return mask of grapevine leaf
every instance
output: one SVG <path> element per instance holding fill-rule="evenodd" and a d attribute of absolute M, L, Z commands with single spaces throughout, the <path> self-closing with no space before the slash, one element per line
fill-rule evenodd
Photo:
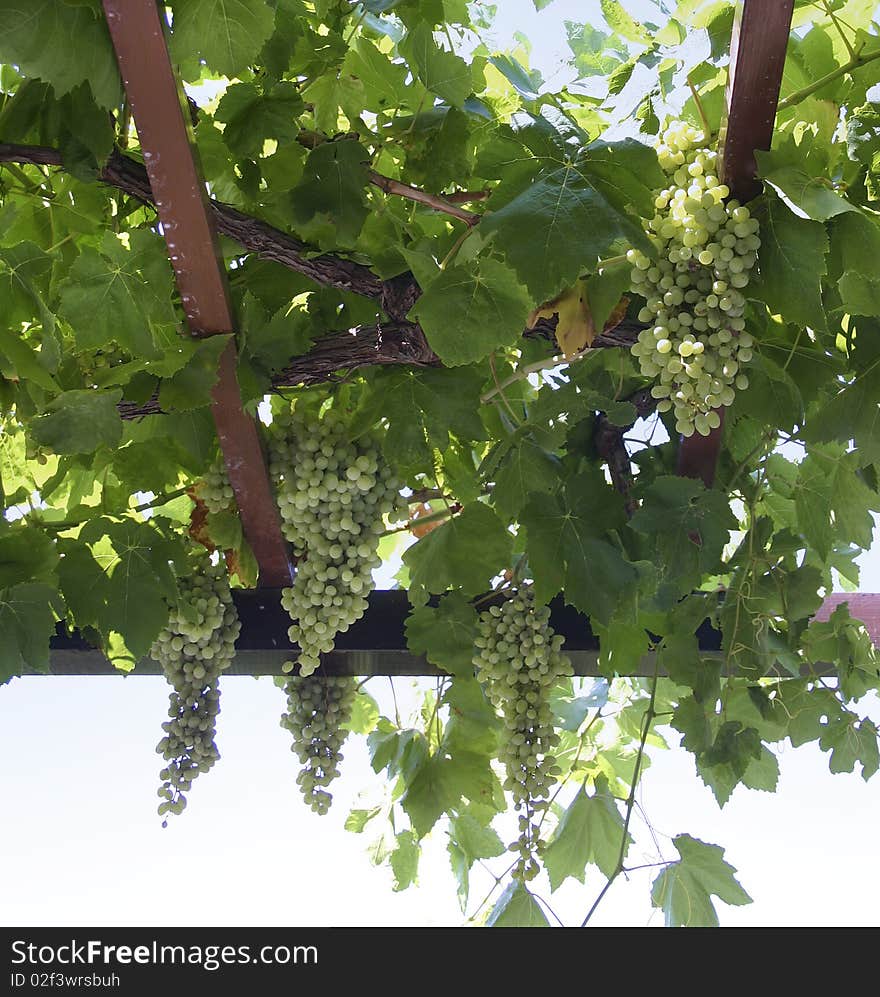
<path fill-rule="evenodd" d="M 476 635 L 476 613 L 473 607 L 460 592 L 451 592 L 444 596 L 435 608 L 428 605 L 416 607 L 406 620 L 406 631 L 408 647 L 415 653 L 424 653 L 429 661 L 454 675 L 468 676 L 473 674 L 474 639 Z"/>
<path fill-rule="evenodd" d="M 0 686 L 25 670 L 49 671 L 49 642 L 55 631 L 55 618 L 52 607 L 57 608 L 58 596 L 56 590 L 43 583 L 23 583 L 0 591 Z"/>
<path fill-rule="evenodd" d="M 85 543 L 64 539 L 59 544 L 62 556 L 58 565 L 58 575 L 61 592 L 78 628 L 90 627 L 98 628 L 104 613 L 104 608 L 112 595 L 108 577 Z"/>
<path fill-rule="evenodd" d="M 465 595 L 475 595 L 486 590 L 491 578 L 506 567 L 510 558 L 512 539 L 495 513 L 483 503 L 473 502 L 462 512 L 425 536 L 404 552 L 403 560 L 409 569 L 413 591 L 442 593 L 449 588 L 460 588 Z"/>
<path fill-rule="evenodd" d="M 513 271 L 502 263 L 489 257 L 472 264 L 455 265 L 445 270 L 432 282 L 419 299 L 410 314 L 419 321 L 432 348 L 445 363 L 452 366 L 471 363 L 486 356 L 499 346 L 512 344 L 519 339 L 525 326 L 530 302 L 528 296 Z"/>
<path fill-rule="evenodd" d="M 496 246 L 515 270 L 535 301 L 550 301 L 562 288 L 572 285 L 582 272 L 597 260 L 609 254 L 616 241 L 651 251 L 641 227 L 621 212 L 582 159 L 565 159 L 554 164 L 538 179 L 500 209 L 485 216 L 480 226 L 483 235 L 494 233 Z"/>
<path fill-rule="evenodd" d="M 399 46 L 401 52 L 425 88 L 460 109 L 473 89 L 470 66 L 461 58 L 440 48 L 435 41 L 430 27 L 422 21 L 413 28 Z"/>
<path fill-rule="evenodd" d="M 47 534 L 37 528 L 21 525 L 9 526 L 4 521 L 0 526 L 0 589 L 4 589 L 18 584 L 51 575 L 58 562 L 58 555 L 53 542 Z"/>
<path fill-rule="evenodd" d="M 506 849 L 503 843 L 494 829 L 483 825 L 469 813 L 464 813 L 450 821 L 449 830 L 450 838 L 460 850 L 469 868 L 479 859 L 496 857 L 505 853 Z"/>
<path fill-rule="evenodd" d="M 760 224 L 761 247 L 759 253 L 759 274 L 750 282 L 749 294 L 764 301 L 773 313 L 781 313 L 789 321 L 823 331 L 826 325 L 821 296 L 821 280 L 827 271 L 825 257 L 828 247 L 828 240 L 823 224 L 797 217 L 776 196 L 770 196 L 761 210 L 755 212 Z"/>
<path fill-rule="evenodd" d="M 119 101 L 120 87 L 116 61 L 105 20 L 94 10 L 52 0 L 0 0 L 0 62 L 17 66 L 26 75 L 45 80 L 60 94 L 66 93 L 84 81 L 88 83 L 97 102 L 106 109 L 113 109 Z"/>
<path fill-rule="evenodd" d="M 625 515 L 621 498 L 595 471 L 581 473 L 568 481 L 561 495 L 533 495 L 520 517 L 528 532 L 528 554 L 535 581 L 537 600 L 546 603 L 564 586 L 568 603 L 606 623 L 622 596 L 637 580 L 636 570 L 605 537 L 609 532 L 623 526 Z"/>
<path fill-rule="evenodd" d="M 600 779 L 593 796 L 589 797 L 582 786 L 563 814 L 544 852 L 544 864 L 550 878 L 551 888 L 555 891 L 566 878 L 573 877 L 583 884 L 587 864 L 595 864 L 605 876 L 610 878 L 633 841 L 627 832 L 624 854 L 620 855 L 623 838 L 623 819 L 605 781 Z"/>
<path fill-rule="evenodd" d="M 390 863 L 394 877 L 393 890 L 397 892 L 407 889 L 416 882 L 421 849 L 418 840 L 412 832 L 408 830 L 397 834 L 395 839 L 396 846 L 390 857 Z"/>
<path fill-rule="evenodd" d="M 91 453 L 102 445 L 113 447 L 121 440 L 123 425 L 116 406 L 123 393 L 118 389 L 102 391 L 78 389 L 64 392 L 55 398 L 31 424 L 31 433 L 36 441 L 60 454 Z"/>
<path fill-rule="evenodd" d="M 369 822 L 381 813 L 381 807 L 377 806 L 369 809 L 352 809 L 345 821 L 344 826 L 345 829 L 354 833 L 362 833 Z"/>
<path fill-rule="evenodd" d="M 476 368 L 460 367 L 455 372 L 430 370 L 381 370 L 376 372 L 353 420 L 354 432 L 373 425 L 381 418 L 387 419 L 388 427 L 382 445 L 389 458 L 403 471 L 420 468 L 431 461 L 432 450 L 444 451 L 449 447 L 451 436 L 465 443 L 486 438 L 486 431 L 479 415 L 480 399 L 483 377 Z"/>
<path fill-rule="evenodd" d="M 100 253 L 91 248 L 85 248 L 70 269 L 69 277 L 60 287 L 62 315 L 72 324 L 79 345 L 84 348 L 100 347 L 115 341 L 134 356 L 151 358 L 159 356 L 150 323 L 173 323 L 171 271 L 164 243 L 156 234 L 142 231 L 130 233 L 125 243 L 109 231 L 103 236 Z"/>
<path fill-rule="evenodd" d="M 343 728 L 357 734 L 364 735 L 369 734 L 377 727 L 379 716 L 379 709 L 377 704 L 371 696 L 359 689 L 353 701 L 350 718 Z"/>
<path fill-rule="evenodd" d="M 661 585 L 668 585 L 678 592 L 688 591 L 698 586 L 704 573 L 711 573 L 720 558 L 724 545 L 729 541 L 729 531 L 737 526 L 730 511 L 726 496 L 719 492 L 706 490 L 699 481 L 671 476 L 659 476 L 645 493 L 645 502 L 629 523 L 633 529 L 649 538 L 655 552 L 654 559 L 658 567 Z"/>
<path fill-rule="evenodd" d="M 487 927 L 549 927 L 549 923 L 539 903 L 521 882 L 512 881 L 498 899 L 485 923 Z"/>
<path fill-rule="evenodd" d="M 652 39 L 649 31 L 641 24 L 633 19 L 618 0 L 601 0 L 601 8 L 603 17 L 610 28 L 621 37 L 629 41 L 646 45 L 651 43 Z"/>
<path fill-rule="evenodd" d="M 213 335 L 193 344 L 192 355 L 184 367 L 168 379 L 162 381 L 159 393 L 159 401 L 163 410 L 189 410 L 209 405 L 211 401 L 211 392 L 218 379 L 220 358 L 228 346 L 230 337 L 226 335 Z"/>
<path fill-rule="evenodd" d="M 726 903 L 738 906 L 751 903 L 751 899 L 734 877 L 736 869 L 723 860 L 723 848 L 706 843 L 685 834 L 675 837 L 673 843 L 680 856 L 679 861 L 672 863 L 657 876 L 653 883 L 651 897 L 653 905 L 663 910 L 667 927 L 718 927 L 718 919 L 711 899 L 713 895 Z"/>
<path fill-rule="evenodd" d="M 303 111 L 303 101 L 294 82 L 281 81 L 265 91 L 250 83 L 237 83 L 227 89 L 214 114 L 215 120 L 225 123 L 223 138 L 229 148 L 242 157 L 255 159 L 261 154 L 265 140 L 270 138 L 282 145 L 295 141 L 298 133 L 297 116 Z"/>
<path fill-rule="evenodd" d="M 446 811 L 453 808 L 461 798 L 461 790 L 456 777 L 456 765 L 450 760 L 438 754 L 427 759 L 424 763 L 407 782 L 407 788 L 400 801 L 403 808 L 409 817 L 419 839 L 423 838 Z"/>
<path fill-rule="evenodd" d="M 355 141 L 345 140 L 320 145 L 309 153 L 300 183 L 291 191 L 290 196 L 295 220 L 304 238 L 315 242 L 323 248 L 354 245 L 368 213 L 364 195 L 367 179 L 366 163 L 369 157 L 362 145 Z"/>
<path fill-rule="evenodd" d="M 515 517 L 527 503 L 532 493 L 551 493 L 557 488 L 560 475 L 560 465 L 557 459 L 527 436 L 521 436 L 506 453 L 495 475 L 495 485 L 492 495 L 494 504 L 504 516 Z"/>
<path fill-rule="evenodd" d="M 880 769 L 880 751 L 878 751 L 878 728 L 869 718 L 859 720 L 857 716 L 849 711 L 843 711 L 839 717 L 827 723 L 819 740 L 820 748 L 825 751 L 830 750 L 829 768 L 832 773 L 853 772 L 856 763 L 861 763 L 861 777 L 866 781 Z"/>
<path fill-rule="evenodd" d="M 186 65 L 191 64 L 194 56 L 201 56 L 210 68 L 218 74 L 234 79 L 244 72 L 254 62 L 273 31 L 274 11 L 265 0 L 188 0 L 175 3 L 171 49 L 176 62 Z"/>

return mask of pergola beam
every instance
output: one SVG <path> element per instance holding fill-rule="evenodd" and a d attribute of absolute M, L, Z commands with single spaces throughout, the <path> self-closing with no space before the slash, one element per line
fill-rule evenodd
<path fill-rule="evenodd" d="M 148 177 L 191 333 L 198 337 L 234 332 L 235 325 L 214 225 L 209 213 L 205 186 L 199 173 L 179 83 L 172 68 L 159 8 L 154 0 L 103 0 L 108 26 L 143 153 Z M 212 410 L 223 456 L 241 517 L 243 530 L 259 565 L 261 585 L 278 586 L 290 583 L 291 567 L 255 421 L 243 411 L 237 376 L 237 350 L 231 338 L 219 362 L 218 379 L 212 393 Z"/>
<path fill-rule="evenodd" d="M 445 673 L 408 649 L 404 624 L 411 608 L 405 590 L 382 590 L 371 593 L 365 616 L 337 638 L 335 651 L 322 656 L 322 675 L 437 676 Z M 281 675 L 284 662 L 296 658 L 297 650 L 287 637 L 290 620 L 280 604 L 280 589 L 234 590 L 232 593 L 242 626 L 233 663 L 225 675 Z M 558 597 L 551 602 L 551 626 L 565 638 L 564 651 L 570 656 L 576 675 L 598 676 L 599 641 L 590 628 L 589 620 Z M 76 632 L 68 635 L 61 624 L 51 644 L 50 675 L 120 675 L 103 655 Z M 837 594 L 827 597 L 815 618 L 825 620 L 840 603 L 847 602 L 852 616 L 863 621 L 875 645 L 880 645 L 880 594 Z M 697 632 L 700 649 L 707 658 L 721 657 L 721 633 L 705 622 Z M 636 676 L 652 676 L 655 668 L 654 656 L 646 653 L 629 674 Z M 162 669 L 147 657 L 138 664 L 132 675 L 160 675 Z M 820 675 L 834 670 L 830 666 L 814 670 Z"/>

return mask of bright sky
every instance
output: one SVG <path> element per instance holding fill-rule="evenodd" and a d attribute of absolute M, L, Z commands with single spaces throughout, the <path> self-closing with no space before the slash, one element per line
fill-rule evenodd
<path fill-rule="evenodd" d="M 445 853 L 445 834 L 437 829 L 425 847 L 418 888 L 394 895 L 389 870 L 371 866 L 366 853 L 371 829 L 359 837 L 343 830 L 343 821 L 360 792 L 378 787 L 361 740 L 349 743 L 329 816 L 316 817 L 302 804 L 294 779 L 299 769 L 279 720 L 285 697 L 268 679 L 224 678 L 219 736 L 221 761 L 195 784 L 187 811 L 164 831 L 155 812 L 160 758 L 154 751 L 167 708 L 167 687 L 159 678 L 26 678 L 0 690 L 0 791 L 7 816 L 0 824 L 0 924 L 14 925 L 348 925 L 456 925 L 462 922 Z M 826 760 L 814 745 L 782 752 L 780 790 L 774 795 L 738 789 L 723 812 L 695 775 L 692 758 L 683 751 L 658 752 L 644 777 L 639 799 L 665 858 L 675 857 L 669 838 L 684 832 L 721 846 L 755 903 L 740 909 L 717 904 L 723 925 L 877 925 L 880 872 L 873 831 L 880 823 L 880 776 L 867 785 L 856 775 L 829 775 Z M 560 21 L 584 18 L 585 3 L 558 0 L 537 17 L 530 0 L 500 0 L 502 26 L 513 26 L 531 37 L 545 77 L 554 73 L 552 58 L 565 50 Z M 594 919 L 597 925 L 661 924 L 649 905 L 650 882 L 657 870 L 649 869 L 615 885 Z M 585 886 L 570 881 L 551 897 L 545 885 L 537 887 L 566 924 L 579 924 L 604 882 L 592 867 Z M 656 847 L 640 818 L 630 864 L 657 860 Z M 880 591 L 880 553 L 865 556 L 862 591 Z M 367 689 L 389 709 L 386 679 L 373 679 Z M 489 880 L 475 876 L 471 909 Z M 404 696 L 410 680 L 397 680 Z"/>

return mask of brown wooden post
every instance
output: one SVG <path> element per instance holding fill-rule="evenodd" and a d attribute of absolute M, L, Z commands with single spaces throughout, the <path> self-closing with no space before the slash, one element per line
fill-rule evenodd
<path fill-rule="evenodd" d="M 233 332 L 235 327 L 218 242 L 208 210 L 206 191 L 199 171 L 179 83 L 173 71 L 156 0 L 102 0 L 106 17 L 145 161 L 146 168 L 190 330 L 197 337 Z M 260 586 L 289 585 L 292 571 L 256 425 L 243 410 L 236 371 L 237 351 L 232 339 L 220 360 L 218 380 L 212 395 L 212 410 L 228 474 L 239 509 L 245 534 L 260 567 Z"/>

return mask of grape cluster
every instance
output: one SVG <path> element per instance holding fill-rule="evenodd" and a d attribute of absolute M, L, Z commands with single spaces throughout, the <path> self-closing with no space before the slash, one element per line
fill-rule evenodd
<path fill-rule="evenodd" d="M 231 596 L 224 565 L 214 565 L 206 555 L 199 557 L 190 576 L 178 579 L 178 601 L 149 653 L 160 664 L 171 687 L 168 720 L 161 725 L 165 734 L 156 748 L 168 764 L 160 773 L 161 780 L 159 814 L 180 814 L 186 806 L 186 794 L 199 773 L 208 771 L 220 755 L 215 745 L 216 717 L 219 712 L 219 675 L 233 660 L 235 642 L 240 631 L 240 624 Z"/>
<path fill-rule="evenodd" d="M 281 725 L 291 733 L 293 740 L 290 750 L 296 753 L 303 767 L 297 777 L 297 782 L 306 801 L 314 812 L 322 815 L 327 813 L 332 801 L 332 795 L 324 788 L 339 775 L 338 766 L 343 757 L 340 750 L 348 732 L 342 728 L 350 719 L 356 688 L 355 679 L 346 677 L 324 677 L 313 675 L 303 677 L 298 675 L 287 678 L 285 685 L 288 712 L 282 715 Z"/>
<path fill-rule="evenodd" d="M 285 412 L 275 418 L 270 436 L 270 466 L 285 537 L 291 542 L 298 560 L 293 585 L 282 592 L 282 604 L 294 622 L 289 631 L 289 638 L 300 646 L 300 675 L 309 675 L 320 665 L 320 654 L 333 650 L 336 635 L 361 618 L 367 607 L 367 596 L 374 586 L 372 571 L 381 563 L 377 553 L 379 538 L 386 528 L 382 517 L 401 518 L 407 507 L 399 495 L 399 482 L 384 462 L 378 444 L 367 438 L 349 442 L 344 422 L 330 410 L 321 419 Z"/>
<path fill-rule="evenodd" d="M 563 637 L 555 635 L 549 624 L 549 608 L 535 605 L 533 588 L 521 589 L 513 599 L 480 614 L 473 661 L 485 686 L 489 700 L 500 713 L 505 726 L 500 757 L 506 768 L 505 790 L 510 792 L 519 815 L 519 837 L 509 848 L 519 855 L 513 876 L 525 880 L 533 879 L 539 871 L 536 856 L 542 849 L 540 838 L 540 817 L 549 805 L 550 791 L 561 771 L 552 752 L 560 740 L 554 728 L 549 698 L 553 686 L 561 677 L 572 674 L 571 662 L 561 651 Z"/>
<path fill-rule="evenodd" d="M 196 489 L 197 496 L 205 505 L 209 513 L 216 514 L 232 507 L 235 501 L 233 490 L 228 478 L 223 458 L 217 458 L 203 476 Z"/>
<path fill-rule="evenodd" d="M 721 424 L 717 408 L 731 405 L 736 389 L 745 390 L 749 381 L 741 366 L 751 359 L 754 340 L 744 327 L 745 290 L 760 246 L 758 221 L 751 216 L 748 208 L 729 198 L 730 191 L 715 174 L 716 153 L 699 146 L 701 132 L 685 123 L 675 123 L 664 132 L 657 150 L 660 164 L 670 178 L 670 185 L 655 196 L 656 215 L 644 224 L 658 255 L 653 260 L 636 248 L 626 254 L 632 266 L 632 289 L 647 298 L 638 320 L 649 323 L 632 348 L 644 376 L 659 379 L 652 389 L 659 412 L 673 411 L 677 433 L 690 437 L 695 431 L 704 436 Z"/>

